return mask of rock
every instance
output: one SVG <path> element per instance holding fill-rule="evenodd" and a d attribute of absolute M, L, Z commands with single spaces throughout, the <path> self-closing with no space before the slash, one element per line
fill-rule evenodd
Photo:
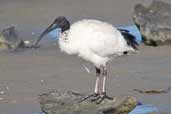
<path fill-rule="evenodd" d="M 162 45 L 171 44 L 171 4 L 166 3 L 161 1 L 154 0 L 149 7 L 146 7 L 141 4 L 139 4 L 135 5 L 134 10 L 134 14 L 133 19 L 135 23 L 138 27 L 139 28 L 141 33 L 144 38 L 144 43 L 148 45 L 154 45 L 152 46 Z"/>
<path fill-rule="evenodd" d="M 3 29 L 1 33 L 0 34 L 0 49 L 5 49 L 3 50 L 8 49 L 14 49 L 20 45 L 23 41 L 22 40 L 18 38 L 18 34 L 17 31 L 16 31 L 14 26 L 13 26 Z"/>
<path fill-rule="evenodd" d="M 13 26 L 3 29 L 1 33 L 0 34 L 0 50 L 4 50 L 13 49 L 11 50 L 16 51 L 17 49 L 32 48 L 32 45 L 29 40 L 28 42 L 27 40 L 25 41 L 18 37 L 18 32 L 16 31 L 14 26 Z"/>
<path fill-rule="evenodd" d="M 3 37 L 0 33 L 0 50 L 6 50 L 10 47 L 9 46 L 4 37 L 4 35 Z"/>
<path fill-rule="evenodd" d="M 43 94 L 42 93 L 39 97 L 39 99 L 41 106 L 42 111 L 46 114 L 127 114 L 132 110 L 133 110 L 137 103 L 136 99 L 133 97 L 128 96 L 120 97 L 114 97 L 113 100 L 110 100 L 106 99 L 99 104 L 95 102 L 92 102 L 89 100 L 84 101 L 80 103 L 78 102 L 86 96 L 85 94 L 76 93 L 71 91 L 65 91 L 67 92 L 59 91 L 52 91 L 54 92 L 50 92 Z"/>

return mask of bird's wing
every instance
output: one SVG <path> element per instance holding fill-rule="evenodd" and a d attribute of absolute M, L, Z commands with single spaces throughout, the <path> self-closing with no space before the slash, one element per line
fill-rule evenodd
<path fill-rule="evenodd" d="M 120 31 L 113 27 L 113 25 L 107 23 L 96 20 L 82 20 L 75 23 L 71 26 L 70 33 L 70 39 L 72 43 L 73 41 L 74 46 L 78 48 L 79 51 L 80 49 L 80 53 L 86 53 L 90 52 L 100 56 L 106 57 L 108 56 L 122 52 L 124 52 L 128 47 L 125 40 L 120 32 Z"/>
<path fill-rule="evenodd" d="M 100 56 L 107 57 L 105 56 L 116 55 L 114 54 L 118 55 L 123 52 L 127 50 L 128 48 L 127 44 L 126 46 L 126 42 L 125 40 L 121 34 L 118 30 L 114 29 L 113 32 L 107 31 L 102 32 L 102 31 L 96 33 L 96 34 L 94 33 L 90 42 L 89 41 L 89 46 L 91 50 L 95 53 Z"/>

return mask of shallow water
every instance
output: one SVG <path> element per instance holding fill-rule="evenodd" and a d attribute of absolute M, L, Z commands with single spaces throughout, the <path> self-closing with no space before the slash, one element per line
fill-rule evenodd
<path fill-rule="evenodd" d="M 0 100 L 0 114 L 25 114 L 33 112 L 40 112 L 41 110 L 37 98 L 38 95 L 47 91 L 50 89 L 55 89 L 72 90 L 80 92 L 89 93 L 93 91 L 95 79 L 95 74 L 94 67 L 88 63 L 74 56 L 69 56 L 60 52 L 57 46 L 55 45 L 56 39 L 51 39 L 45 38 L 40 42 L 42 47 L 36 50 L 28 50 L 16 52 L 0 52 L 0 85 L 5 93 L 0 94 L 0 98 L 5 98 Z M 103 7 L 104 0 L 98 1 L 99 7 L 93 7 L 97 4 L 96 0 L 90 0 L 93 2 L 83 3 L 79 0 L 75 0 L 72 4 L 66 0 L 31 0 L 27 1 L 21 0 L 0 0 L 0 25 L 1 31 L 5 26 L 15 25 L 19 33 L 20 38 L 34 42 L 40 34 L 53 20 L 55 18 L 60 15 L 66 15 L 72 22 L 82 18 L 94 18 L 104 20 L 112 23 L 115 25 L 125 25 L 132 24 L 132 13 L 134 4 L 138 2 L 149 3 L 149 0 L 122 0 L 118 1 L 110 0 L 105 0 L 105 4 Z M 113 60 L 110 65 L 108 84 L 108 94 L 112 96 L 123 95 L 129 95 L 136 96 L 142 103 L 155 105 L 167 112 L 171 112 L 170 108 L 171 102 L 171 93 L 166 94 L 152 95 L 141 94 L 133 91 L 133 89 L 140 89 L 144 90 L 151 89 L 165 89 L 171 86 L 171 46 L 164 46 L 155 48 L 142 46 L 139 54 L 118 58 Z M 90 74 L 85 70 L 85 66 L 90 69 Z M 66 7 L 68 5 L 72 7 Z"/>
<path fill-rule="evenodd" d="M 3 95 L 0 95 L 0 97 L 5 98 L 5 100 L 0 101 L 0 113 L 13 114 L 22 114 L 28 112 L 40 112 L 40 106 L 37 99 L 37 95 L 45 92 L 51 89 L 55 89 L 72 90 L 80 92 L 88 93 L 93 91 L 93 84 L 95 80 L 95 74 L 92 66 L 86 62 L 74 56 L 69 56 L 62 53 L 60 51 L 56 46 L 47 45 L 37 50 L 27 50 L 23 52 L 12 53 L 10 52 L 4 52 L 0 54 L 0 70 L 1 74 L 0 79 L 0 84 L 9 88 Z M 171 93 L 151 95 L 145 94 L 141 94 L 137 92 L 133 91 L 133 89 L 140 89 L 144 90 L 155 89 L 165 89 L 169 87 L 171 82 L 171 73 L 169 68 L 171 67 L 170 60 L 171 62 L 170 53 L 165 52 L 171 50 L 171 47 L 167 46 L 163 46 L 158 48 L 144 47 L 140 48 L 141 53 L 139 54 L 118 58 L 112 61 L 109 67 L 110 67 L 108 83 L 108 91 L 109 95 L 113 96 L 124 95 L 129 95 L 136 96 L 139 101 L 145 104 L 153 104 L 154 106 L 158 106 L 161 110 L 165 110 L 165 112 L 171 112 L 170 108 L 166 107 L 171 105 Z M 83 66 L 90 68 L 90 73 L 87 73 Z M 167 106 L 164 108 L 161 106 Z"/>

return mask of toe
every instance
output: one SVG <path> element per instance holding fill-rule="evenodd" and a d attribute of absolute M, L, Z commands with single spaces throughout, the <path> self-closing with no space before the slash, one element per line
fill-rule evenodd
<path fill-rule="evenodd" d="M 92 93 L 94 94 L 91 94 L 85 97 L 78 102 L 80 103 L 86 100 L 91 99 L 89 100 L 93 102 L 94 100 L 95 102 L 94 98 L 95 99 L 99 96 L 101 95 L 97 93 Z"/>

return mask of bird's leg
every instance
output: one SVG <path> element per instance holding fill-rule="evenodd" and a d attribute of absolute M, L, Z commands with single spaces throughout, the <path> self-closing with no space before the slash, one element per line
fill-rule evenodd
<path fill-rule="evenodd" d="M 101 103 L 105 98 L 111 100 L 113 100 L 113 98 L 109 97 L 106 93 L 106 85 L 107 71 L 107 67 L 106 66 L 104 67 L 103 65 L 102 69 L 103 81 L 102 85 L 103 83 L 102 88 L 102 92 L 99 99 L 97 103 Z"/>
<path fill-rule="evenodd" d="M 99 90 L 99 85 L 101 70 L 99 68 L 95 67 L 96 69 L 96 81 L 94 91 L 94 93 L 87 96 L 78 102 L 82 102 L 90 98 L 90 97 L 94 97 L 90 100 L 92 101 L 96 101 L 95 100 L 100 98 L 101 97 L 97 97 L 100 95 Z"/>
<path fill-rule="evenodd" d="M 100 69 L 96 67 L 96 80 L 94 92 L 95 94 L 99 94 L 99 83 L 101 71 Z"/>
<path fill-rule="evenodd" d="M 107 72 L 107 68 L 106 67 L 102 67 L 102 73 L 103 77 L 103 81 L 102 85 L 103 83 L 102 89 L 102 93 L 106 93 L 106 82 Z"/>
<path fill-rule="evenodd" d="M 107 67 L 105 66 L 101 66 L 101 73 L 103 77 L 103 80 L 102 85 L 103 83 L 102 88 L 102 92 L 100 93 L 101 94 L 95 97 L 93 97 L 95 98 L 91 100 L 93 101 L 98 101 L 95 103 L 99 104 L 105 99 L 113 100 L 113 98 L 112 98 L 108 96 L 107 97 L 106 90 L 106 85 L 107 71 Z"/>

